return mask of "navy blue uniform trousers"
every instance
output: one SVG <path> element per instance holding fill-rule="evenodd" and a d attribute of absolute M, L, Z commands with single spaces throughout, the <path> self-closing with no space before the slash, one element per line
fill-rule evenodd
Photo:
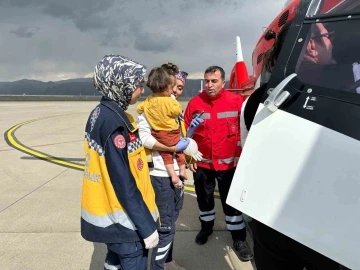
<path fill-rule="evenodd" d="M 143 242 L 130 242 L 128 243 L 123 243 L 107 244 L 108 251 L 105 262 L 104 266 L 104 270 L 115 270 L 119 269 L 124 270 L 147 270 L 147 265 L 148 251 L 145 247 Z"/>
<path fill-rule="evenodd" d="M 170 177 L 165 177 L 151 176 L 151 179 L 155 194 L 156 204 L 158 208 L 160 216 L 160 220 L 158 229 L 159 237 L 159 243 L 157 247 L 153 249 L 150 270 L 163 270 L 166 262 L 172 261 L 173 242 L 175 234 L 175 223 L 179 215 L 180 210 L 182 209 L 184 197 L 184 189 L 175 188 L 172 183 Z"/>

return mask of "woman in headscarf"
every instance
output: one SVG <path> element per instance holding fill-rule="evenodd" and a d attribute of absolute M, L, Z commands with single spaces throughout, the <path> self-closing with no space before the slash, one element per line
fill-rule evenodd
<path fill-rule="evenodd" d="M 130 104 L 135 104 L 144 91 L 143 84 L 146 67 L 126 57 L 118 55 L 107 55 L 95 66 L 94 77 L 94 86 L 103 96 L 100 102 L 91 113 L 86 124 L 84 145 L 85 157 L 85 170 L 83 180 L 81 211 L 81 233 L 84 239 L 93 242 L 106 243 L 108 250 L 104 269 L 141 270 L 147 268 L 148 249 L 155 247 L 159 240 L 157 229 L 158 212 L 155 201 L 155 194 L 150 180 L 145 151 L 140 139 L 137 127 L 132 116 L 125 112 Z"/>
<path fill-rule="evenodd" d="M 157 151 L 168 151 L 172 149 L 164 145 L 157 141 L 151 134 L 151 128 L 144 114 L 138 115 L 138 122 L 140 137 L 147 151 L 148 157 L 148 162 L 150 162 L 150 175 L 156 197 L 156 203 L 158 207 L 160 215 L 160 221 L 161 225 L 158 227 L 159 237 L 159 245 L 153 251 L 151 261 L 151 270 L 164 269 L 175 269 L 184 270 L 186 269 L 178 265 L 172 257 L 173 247 L 173 242 L 175 234 L 175 223 L 183 206 L 184 192 L 183 187 L 177 189 L 172 183 L 171 178 L 167 172 L 163 160 Z M 180 71 L 175 75 L 176 83 L 173 89 L 173 97 L 177 99 L 182 95 L 188 73 Z M 186 137 L 186 132 L 182 117 L 179 119 L 182 129 L 182 137 Z M 179 176 L 179 167 L 177 166 L 176 159 L 174 159 L 174 169 Z M 188 159 L 201 158 L 201 152 L 194 157 L 187 157 L 187 162 L 192 162 Z M 171 68 L 174 64 L 168 63 L 161 66 Z"/>

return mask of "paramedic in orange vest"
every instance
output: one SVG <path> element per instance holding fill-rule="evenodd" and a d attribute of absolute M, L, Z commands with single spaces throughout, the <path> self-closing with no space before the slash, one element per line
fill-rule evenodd
<path fill-rule="evenodd" d="M 186 109 L 184 116 L 185 125 L 188 130 L 188 137 L 192 137 L 197 142 L 199 151 L 203 154 L 203 159 L 194 164 L 189 165 L 192 172 L 193 170 L 194 182 L 200 214 L 201 230 L 196 237 L 195 242 L 200 245 L 205 244 L 213 231 L 215 216 L 214 199 L 215 179 L 217 179 L 221 201 L 226 221 L 227 229 L 231 232 L 233 240 L 233 247 L 238 253 L 241 260 L 246 261 L 252 259 L 253 255 L 246 242 L 246 230 L 242 215 L 242 213 L 226 204 L 226 200 L 228 193 L 241 152 L 239 120 L 240 112 L 243 101 L 243 97 L 232 93 L 224 89 L 225 81 L 225 72 L 220 66 L 212 66 L 207 68 L 204 75 L 205 85 L 205 89 L 201 93 L 190 100 Z M 191 126 L 198 126 L 193 132 Z"/>

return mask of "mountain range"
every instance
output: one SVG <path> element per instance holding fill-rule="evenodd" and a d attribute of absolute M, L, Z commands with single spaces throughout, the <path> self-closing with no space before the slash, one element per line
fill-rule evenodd
<path fill-rule="evenodd" d="M 59 95 L 82 96 L 94 96 L 101 95 L 93 86 L 92 78 L 76 78 L 78 79 L 73 79 L 57 81 L 52 81 L 46 82 L 35 80 L 24 79 L 16 81 L 10 82 L 0 82 L 0 95 Z M 201 79 L 188 79 L 186 83 L 182 98 L 189 98 L 197 95 L 201 87 Z M 146 96 L 151 93 L 150 89 L 145 86 L 145 92 L 142 96 Z"/>

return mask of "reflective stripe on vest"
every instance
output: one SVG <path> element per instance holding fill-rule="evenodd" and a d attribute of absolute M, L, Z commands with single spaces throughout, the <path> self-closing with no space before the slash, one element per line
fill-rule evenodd
<path fill-rule="evenodd" d="M 230 157 L 232 158 L 220 159 L 217 160 L 218 164 L 229 164 L 233 162 L 234 162 L 234 157 Z M 201 161 L 201 162 L 206 163 L 213 163 L 213 161 L 209 159 L 204 159 L 204 157 Z"/>
<path fill-rule="evenodd" d="M 117 223 L 127 228 L 135 231 L 136 229 L 133 223 L 125 212 L 118 210 L 114 212 L 101 216 L 94 215 L 82 208 L 81 211 L 81 216 L 84 220 L 93 225 L 104 228 Z M 156 210 L 152 215 L 152 216 L 155 222 L 158 218 L 158 214 Z"/>
<path fill-rule="evenodd" d="M 217 113 L 217 117 L 218 119 L 230 117 L 236 117 L 240 114 L 239 113 L 238 111 L 225 111 L 227 112 L 223 112 Z"/>
<path fill-rule="evenodd" d="M 201 117 L 203 119 L 210 119 L 210 113 L 203 113 Z"/>
<path fill-rule="evenodd" d="M 237 111 L 224 111 L 226 112 L 221 112 L 217 113 L 217 118 L 220 119 L 231 117 L 237 117 L 239 116 L 239 112 Z M 209 119 L 211 118 L 211 114 L 209 113 L 203 113 L 201 117 L 203 119 Z M 193 115 L 194 118 L 197 114 L 194 114 L 196 115 Z"/>

